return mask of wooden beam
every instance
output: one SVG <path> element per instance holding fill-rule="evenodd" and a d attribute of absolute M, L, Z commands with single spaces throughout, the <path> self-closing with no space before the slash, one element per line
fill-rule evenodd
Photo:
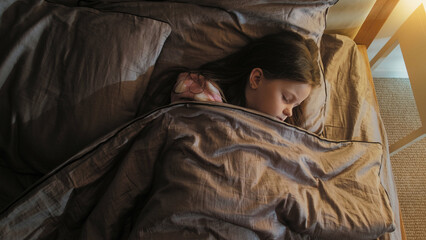
<path fill-rule="evenodd" d="M 409 146 L 420 140 L 426 136 L 426 128 L 424 127 L 420 127 L 396 142 L 396 143 L 393 144 L 389 146 L 390 157 L 397 153 Z"/>
<path fill-rule="evenodd" d="M 399 43 L 396 35 L 395 35 L 391 37 L 391 38 L 380 50 L 370 62 L 371 70 L 371 71 L 375 70 L 386 57 L 397 47 Z"/>
<path fill-rule="evenodd" d="M 379 108 L 378 101 L 376 93 L 373 79 L 371 69 L 367 52 L 367 47 L 364 45 L 357 45 L 357 47 L 363 58 L 366 70 L 367 77 L 369 81 L 370 87 L 373 91 L 375 100 L 375 104 L 374 106 L 376 111 L 379 112 Z"/>
<path fill-rule="evenodd" d="M 366 19 L 362 25 L 354 39 L 355 42 L 360 45 L 364 45 L 368 48 L 386 21 L 389 16 L 392 12 L 399 0 L 377 0 Z"/>
<path fill-rule="evenodd" d="M 399 208 L 400 224 L 401 235 L 402 239 L 400 240 L 407 240 L 406 235 L 406 233 L 402 218 L 402 212 L 400 206 Z"/>

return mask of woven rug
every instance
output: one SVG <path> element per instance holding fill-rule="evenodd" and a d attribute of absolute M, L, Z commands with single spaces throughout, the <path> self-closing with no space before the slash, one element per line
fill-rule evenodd
<path fill-rule="evenodd" d="M 426 240 L 426 229 L 424 225 L 426 222 L 426 138 L 423 139 L 404 149 L 391 157 L 392 167 L 395 178 L 406 235 L 408 240 Z M 374 80 L 381 115 L 388 135 L 389 143 L 392 144 L 411 132 L 421 126 L 420 120 L 412 92 L 409 79 L 386 79 L 378 78 Z"/>

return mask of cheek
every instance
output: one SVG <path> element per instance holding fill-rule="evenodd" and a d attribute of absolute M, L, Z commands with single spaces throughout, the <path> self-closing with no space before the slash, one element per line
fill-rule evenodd
<path fill-rule="evenodd" d="M 261 90 L 254 93 L 253 92 L 253 96 L 255 100 L 251 105 L 247 105 L 247 107 L 267 114 L 275 116 L 280 114 L 282 110 L 282 97 L 281 92 L 277 92 L 274 87 L 274 89 L 261 89 Z"/>
<path fill-rule="evenodd" d="M 281 111 L 282 107 L 282 98 L 281 93 L 277 94 L 278 93 L 270 94 L 272 93 L 269 94 L 264 96 L 263 107 L 265 112 L 272 115 L 279 115 Z"/>

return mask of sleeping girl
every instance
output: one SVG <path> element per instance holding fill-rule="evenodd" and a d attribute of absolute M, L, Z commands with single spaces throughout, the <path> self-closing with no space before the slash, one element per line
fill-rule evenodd
<path fill-rule="evenodd" d="M 203 65 L 198 70 L 184 72 L 179 74 L 171 95 L 171 101 L 189 100 L 225 102 L 256 110 L 272 116 L 282 121 L 287 119 L 294 124 L 302 121 L 300 113 L 297 108 L 309 95 L 313 87 L 318 86 L 320 79 L 317 59 L 319 50 L 313 40 L 306 39 L 294 32 L 285 31 L 280 33 L 266 36 L 252 41 L 239 51 L 219 60 Z"/>

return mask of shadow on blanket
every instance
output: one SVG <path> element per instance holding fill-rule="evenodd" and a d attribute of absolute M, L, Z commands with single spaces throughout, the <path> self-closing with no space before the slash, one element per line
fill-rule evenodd
<path fill-rule="evenodd" d="M 249 239 L 268 238 L 305 239 L 310 237 L 322 239 L 374 239 L 386 232 L 394 231 L 393 216 L 387 195 L 380 182 L 379 174 L 382 158 L 382 149 L 379 143 L 348 141 L 331 141 L 275 120 L 263 114 L 225 104 L 201 103 L 190 103 L 186 102 L 163 107 L 112 132 L 67 161 L 36 184 L 0 215 L 0 235 L 2 239 L 16 238 L 21 239 L 29 237 L 67 239 L 78 237 L 88 239 L 146 238 L 155 239 L 198 237 L 202 238 Z"/>

